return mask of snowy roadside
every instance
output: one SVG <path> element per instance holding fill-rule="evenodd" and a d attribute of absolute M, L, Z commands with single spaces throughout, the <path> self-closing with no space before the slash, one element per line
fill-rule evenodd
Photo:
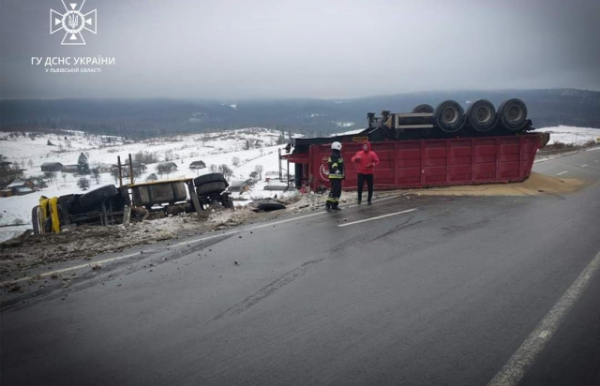
<path fill-rule="evenodd" d="M 7 278 L 18 272 L 44 265 L 49 265 L 67 261 L 88 260 L 97 255 L 122 251 L 128 248 L 143 245 L 150 245 L 167 240 L 189 237 L 213 231 L 225 230 L 240 225 L 263 221 L 293 212 L 294 208 L 275 212 L 257 213 L 247 207 L 231 210 L 216 210 L 208 214 L 206 219 L 199 221 L 196 214 L 192 213 L 137 223 L 133 223 L 128 226 L 120 225 L 106 227 L 94 226 L 83 226 L 57 234 L 35 235 L 29 231 L 0 244 L 0 275 Z"/>

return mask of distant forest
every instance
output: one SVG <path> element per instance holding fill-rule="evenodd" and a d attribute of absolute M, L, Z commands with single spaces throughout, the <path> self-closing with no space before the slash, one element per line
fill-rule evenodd
<path fill-rule="evenodd" d="M 514 97 L 522 98 L 527 104 L 530 118 L 536 127 L 563 125 L 600 128 L 600 92 L 571 89 L 538 90 L 472 91 L 410 93 L 395 95 L 336 100 L 302 99 L 283 100 L 203 101 L 160 99 L 133 100 L 123 99 L 0 100 L 0 131 L 41 131 L 61 129 L 79 130 L 95 134 L 116 135 L 134 139 L 250 127 L 265 127 L 314 136 L 360 128 L 365 126 L 367 112 L 380 112 L 385 109 L 394 112 L 409 112 L 416 105 L 426 103 L 433 105 L 447 99 L 458 100 L 465 108 L 467 102 L 483 98 L 488 99 L 498 106 L 501 101 Z"/>

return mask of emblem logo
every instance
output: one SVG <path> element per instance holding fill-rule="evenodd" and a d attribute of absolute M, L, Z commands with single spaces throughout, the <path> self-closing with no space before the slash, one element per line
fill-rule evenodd
<path fill-rule="evenodd" d="M 65 35 L 60 45 L 86 45 L 82 32 L 84 29 L 97 35 L 97 9 L 84 14 L 82 10 L 86 0 L 84 0 L 80 3 L 72 3 L 66 4 L 64 0 L 61 1 L 66 11 L 62 14 L 52 9 L 50 11 L 50 34 L 53 34 L 64 29 Z"/>

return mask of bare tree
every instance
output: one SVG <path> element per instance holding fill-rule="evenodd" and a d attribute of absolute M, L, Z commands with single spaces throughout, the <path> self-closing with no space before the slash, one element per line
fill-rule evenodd
<path fill-rule="evenodd" d="M 233 175 L 233 171 L 228 165 L 224 164 L 222 164 L 221 166 L 220 164 L 219 171 L 226 177 L 230 177 Z"/>
<path fill-rule="evenodd" d="M 262 181 L 263 175 L 264 168 L 263 165 L 256 165 L 255 167 L 255 171 L 259 174 L 259 179 L 261 179 Z"/>
<path fill-rule="evenodd" d="M 91 170 L 93 177 L 94 180 L 97 185 L 99 184 L 101 179 L 101 175 L 98 168 L 95 168 Z"/>
<path fill-rule="evenodd" d="M 110 171 L 111 176 L 114 178 L 115 182 L 115 184 L 117 184 L 119 180 L 119 168 L 117 167 L 112 167 Z"/>
<path fill-rule="evenodd" d="M 44 178 L 50 182 L 50 183 L 56 180 L 56 173 L 51 171 L 48 171 L 44 172 Z"/>

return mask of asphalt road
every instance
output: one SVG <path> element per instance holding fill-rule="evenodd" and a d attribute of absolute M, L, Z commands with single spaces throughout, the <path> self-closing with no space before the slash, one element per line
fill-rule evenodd
<path fill-rule="evenodd" d="M 585 179 L 589 185 L 575 194 L 529 197 L 400 197 L 377 202 L 373 206 L 352 207 L 338 214 L 315 213 L 177 247 L 157 249 L 132 262 L 115 264 L 67 289 L 1 313 L 1 385 L 12 385 L 486 385 L 498 374 L 555 306 L 600 252 L 600 151 L 591 151 L 538 164 L 533 169 L 546 174 Z M 568 309 L 548 341 L 526 369 L 519 385 L 600 385 L 600 274 L 593 272 L 585 288 Z"/>

